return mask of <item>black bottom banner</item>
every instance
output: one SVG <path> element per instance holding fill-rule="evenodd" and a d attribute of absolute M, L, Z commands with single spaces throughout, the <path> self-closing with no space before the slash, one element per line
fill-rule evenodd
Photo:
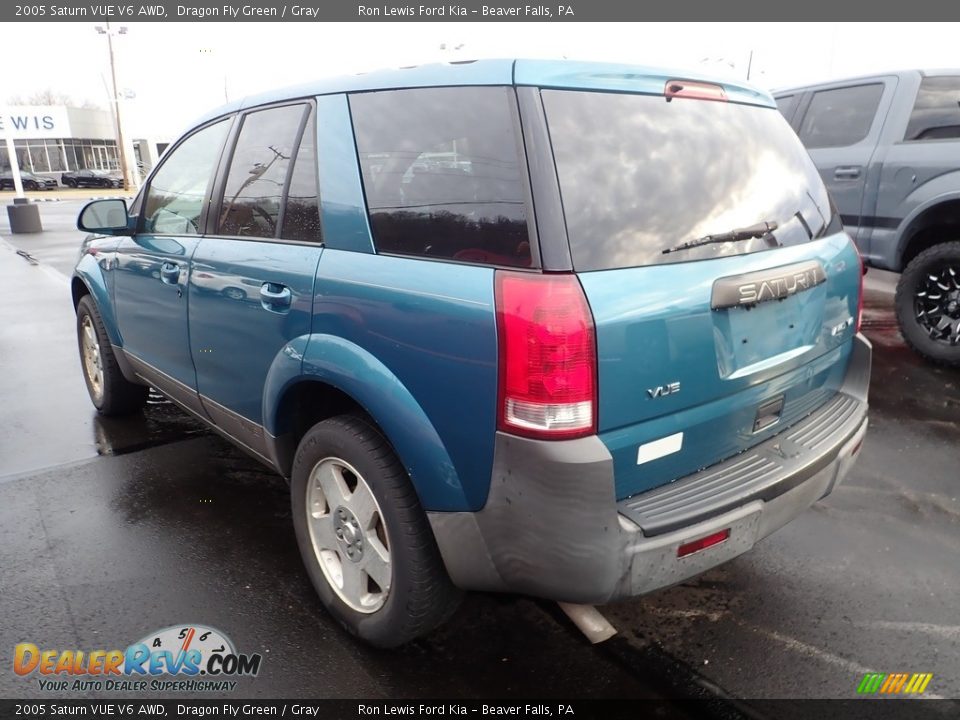
<path fill-rule="evenodd" d="M 563 718 L 610 720 L 638 720 L 642 718 L 723 718 L 731 720 L 742 718 L 753 720 L 791 718 L 897 720 L 901 718 L 960 718 L 960 700 L 874 700 L 775 700 L 745 701 L 705 700 L 550 700 L 528 701 L 506 700 L 354 700 L 332 699 L 300 700 L 97 700 L 40 700 L 0 700 L 0 718 L 48 718 L 69 716 L 99 718 L 279 717 L 342 720 L 409 717 L 418 718 L 522 718 L 526 719 Z"/>

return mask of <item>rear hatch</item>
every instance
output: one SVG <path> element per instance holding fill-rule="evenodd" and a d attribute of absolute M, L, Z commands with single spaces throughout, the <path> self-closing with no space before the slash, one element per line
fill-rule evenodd
<path fill-rule="evenodd" d="M 675 96 L 544 89 L 541 93 L 554 152 L 573 263 L 589 303 L 596 326 L 599 395 L 598 432 L 614 458 L 618 500 L 657 487 L 738 454 L 803 419 L 828 400 L 842 383 L 855 333 L 861 268 L 854 248 L 839 223 L 821 179 L 800 142 L 775 107 L 728 101 L 708 90 Z"/>

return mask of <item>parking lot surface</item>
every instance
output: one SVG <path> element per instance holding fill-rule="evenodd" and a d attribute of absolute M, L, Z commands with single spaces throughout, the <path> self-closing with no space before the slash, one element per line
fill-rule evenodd
<path fill-rule="evenodd" d="M 43 234 L 10 236 L 4 213 L 0 220 L 0 281 L 7 290 L 0 321 L 0 511 L 0 653 L 23 641 L 56 648 L 122 647 L 156 629 L 179 623 L 202 623 L 224 630 L 242 651 L 264 654 L 264 670 L 245 686 L 250 696 L 273 697 L 647 697 L 669 694 L 692 679 L 739 698 L 853 698 L 865 672 L 933 672 L 926 696 L 960 698 L 960 471 L 960 372 L 928 366 L 908 350 L 900 339 L 891 313 L 895 276 L 875 271 L 869 273 L 865 332 L 875 345 L 870 429 L 858 464 L 841 488 L 749 553 L 699 578 L 650 596 L 601 609 L 620 631 L 625 654 L 590 647 L 548 604 L 515 597 L 472 595 L 453 619 L 437 633 L 396 652 L 370 651 L 347 636 L 327 617 L 302 571 L 290 523 L 286 483 L 158 398 L 134 421 L 107 421 L 95 417 L 79 373 L 68 280 L 81 235 L 71 227 L 81 203 L 67 200 L 42 204 Z M 7 662 L 0 665 L 0 697 L 47 696 L 34 680 L 16 677 Z M 652 658 L 663 660 L 664 672 L 655 681 L 647 671 Z"/>

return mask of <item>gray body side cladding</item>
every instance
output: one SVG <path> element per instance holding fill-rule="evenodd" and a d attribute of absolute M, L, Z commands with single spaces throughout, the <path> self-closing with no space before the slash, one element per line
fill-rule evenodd
<path fill-rule="evenodd" d="M 571 602 L 588 602 L 596 599 L 598 588 L 607 587 L 612 592 L 622 574 L 618 522 L 611 455 L 597 436 L 562 442 L 529 440 L 498 432 L 490 491 L 485 508 L 477 512 L 429 512 L 428 516 L 453 583 L 474 590 L 518 592 Z"/>

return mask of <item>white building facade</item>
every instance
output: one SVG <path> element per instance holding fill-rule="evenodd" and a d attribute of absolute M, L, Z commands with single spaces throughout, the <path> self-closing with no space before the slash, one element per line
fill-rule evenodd
<path fill-rule="evenodd" d="M 21 171 L 59 178 L 63 172 L 85 169 L 118 170 L 120 165 L 112 114 L 105 110 L 80 108 L 65 106 L 0 106 L 0 141 L 11 137 Z M 134 139 L 132 143 L 134 155 L 130 160 L 131 169 L 138 168 L 143 175 L 155 164 L 166 143 L 158 143 L 143 139 Z M 10 171 L 11 165 L 6 143 L 0 142 L 0 172 Z"/>

